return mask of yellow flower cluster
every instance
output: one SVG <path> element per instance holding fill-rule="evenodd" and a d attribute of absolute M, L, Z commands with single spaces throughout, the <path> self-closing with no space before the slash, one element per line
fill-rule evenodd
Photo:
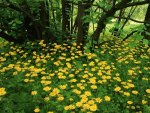
<path fill-rule="evenodd" d="M 31 97 L 37 101 L 37 104 L 41 103 L 46 107 L 42 108 L 37 107 L 33 110 L 35 113 L 42 112 L 45 108 L 47 113 L 63 112 L 63 111 L 72 113 L 77 112 L 83 112 L 88 113 L 99 112 L 103 111 L 101 107 L 107 104 L 115 107 L 114 103 L 123 106 L 130 111 L 133 112 L 137 109 L 140 111 L 143 108 L 140 106 L 150 104 L 149 97 L 150 99 L 150 88 L 148 85 L 150 79 L 148 75 L 150 69 L 147 65 L 143 66 L 142 61 L 146 62 L 148 58 L 148 53 L 140 56 L 141 60 L 140 62 L 136 55 L 137 52 L 139 56 L 139 51 L 135 49 L 131 49 L 127 46 L 119 43 L 117 43 L 110 48 L 108 43 L 102 45 L 102 51 L 97 51 L 97 53 L 92 53 L 80 50 L 80 46 L 75 43 L 73 45 L 67 44 L 52 44 L 50 48 L 46 47 L 43 40 L 39 42 L 39 43 L 43 51 L 34 51 L 30 53 L 24 51 L 17 47 L 12 47 L 8 53 L 0 53 L 0 73 L 3 75 L 8 72 L 12 73 L 12 77 L 21 78 L 21 80 L 25 82 L 24 84 L 31 86 L 29 89 L 29 93 Z M 5 64 L 5 63 L 9 57 L 18 62 L 11 62 L 11 64 Z M 0 88 L 0 97 L 6 94 L 5 88 Z M 141 83 L 144 83 L 142 87 L 144 92 L 140 93 L 141 89 L 139 87 Z M 143 98 L 139 99 L 140 96 L 143 96 Z M 7 58 L 1 57 L 1 56 L 5 56 Z M 123 108 L 117 108 L 120 109 L 125 109 Z"/>
<path fill-rule="evenodd" d="M 2 96 L 6 94 L 5 88 L 1 87 L 0 88 L 0 96 Z"/>

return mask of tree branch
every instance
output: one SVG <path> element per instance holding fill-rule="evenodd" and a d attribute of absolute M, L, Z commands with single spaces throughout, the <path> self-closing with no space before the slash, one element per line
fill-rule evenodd
<path fill-rule="evenodd" d="M 16 39 L 13 37 L 7 34 L 3 31 L 0 31 L 0 37 L 10 42 L 21 43 L 25 41 L 21 39 Z"/>
<path fill-rule="evenodd" d="M 150 24 L 150 22 L 142 21 L 136 20 L 131 18 L 125 17 L 120 17 L 114 16 L 115 18 L 128 19 L 135 22 L 139 23 L 143 23 Z"/>
<path fill-rule="evenodd" d="M 118 7 L 117 5 L 116 9 L 118 10 L 122 9 L 133 6 L 142 5 L 149 3 L 150 3 L 150 0 L 143 0 L 145 1 L 135 2 L 134 2 L 126 4 L 123 5 Z"/>
<path fill-rule="evenodd" d="M 133 31 L 126 36 L 123 40 L 124 41 L 128 39 L 130 37 L 135 33 L 139 31 L 137 30 L 135 30 Z"/>
<path fill-rule="evenodd" d="M 11 0 L 6 0 L 7 3 L 5 4 L 1 3 L 3 4 L 0 4 L 0 7 L 5 8 L 9 7 L 10 8 L 17 11 L 22 12 L 26 15 L 32 20 L 34 20 L 34 16 L 30 13 L 23 9 L 23 8 L 16 5 L 11 2 L 9 1 Z"/>

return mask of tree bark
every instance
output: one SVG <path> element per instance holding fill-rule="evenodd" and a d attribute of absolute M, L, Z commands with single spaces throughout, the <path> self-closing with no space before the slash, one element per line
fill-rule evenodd
<path fill-rule="evenodd" d="M 69 21 L 71 21 L 70 14 L 69 14 L 71 10 L 71 3 L 70 5 L 69 0 L 62 0 L 62 31 L 68 36 L 69 35 L 71 31 L 70 30 L 70 26 L 71 22 Z"/>
<path fill-rule="evenodd" d="M 149 3 L 145 17 L 145 21 L 144 19 L 145 23 L 145 26 L 146 30 L 144 34 L 144 38 L 150 40 L 150 35 L 147 35 L 146 32 L 149 33 L 150 33 L 150 24 L 147 24 L 147 22 L 150 23 L 150 3 Z"/>
<path fill-rule="evenodd" d="M 77 21 L 78 30 L 77 37 L 77 44 L 81 44 L 80 43 L 84 44 L 84 39 L 87 34 L 88 36 L 89 22 L 84 22 L 83 17 L 86 16 L 90 15 L 90 9 L 94 1 L 95 0 L 86 0 L 82 3 L 79 2 L 78 4 L 78 8 Z"/>

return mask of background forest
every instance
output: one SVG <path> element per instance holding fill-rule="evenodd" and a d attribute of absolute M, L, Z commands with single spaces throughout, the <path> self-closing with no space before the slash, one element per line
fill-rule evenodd
<path fill-rule="evenodd" d="M 27 40 L 45 40 L 45 42 L 53 42 L 60 43 L 71 41 L 73 37 L 79 45 L 80 43 L 85 44 L 87 42 L 92 42 L 99 44 L 99 41 L 103 41 L 105 37 L 104 35 L 111 37 L 112 40 L 115 37 L 121 38 L 125 40 L 130 37 L 137 37 L 132 39 L 140 41 L 144 38 L 144 43 L 146 44 L 148 43 L 149 35 L 150 28 L 149 27 L 150 18 L 149 17 L 150 9 L 149 0 L 78 0 L 46 0 L 1 0 L 0 5 L 1 8 L 0 13 L 1 14 L 0 21 L 0 36 L 5 39 L 11 42 L 19 43 L 23 43 Z"/>

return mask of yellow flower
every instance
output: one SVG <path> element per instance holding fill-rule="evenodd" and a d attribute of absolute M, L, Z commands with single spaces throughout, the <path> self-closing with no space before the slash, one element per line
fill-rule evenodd
<path fill-rule="evenodd" d="M 52 89 L 48 86 L 47 86 L 43 88 L 44 91 L 48 91 Z"/>
<path fill-rule="evenodd" d="M 36 113 L 40 112 L 40 109 L 39 108 L 35 108 L 34 111 Z"/>
<path fill-rule="evenodd" d="M 124 92 L 123 94 L 128 97 L 130 96 L 130 93 L 128 92 Z"/>
<path fill-rule="evenodd" d="M 91 78 L 89 79 L 89 83 L 94 84 L 96 84 L 96 78 L 92 77 L 94 78 Z"/>
<path fill-rule="evenodd" d="M 32 90 L 31 95 L 36 95 L 37 93 L 37 91 L 33 91 Z"/>
<path fill-rule="evenodd" d="M 67 85 L 60 85 L 61 90 L 62 89 L 66 89 Z"/>
<path fill-rule="evenodd" d="M 54 88 L 52 92 L 51 91 L 50 96 L 55 96 L 59 94 L 60 90 L 58 88 Z"/>
<path fill-rule="evenodd" d="M 128 101 L 126 102 L 130 105 L 134 103 L 132 101 Z"/>
<path fill-rule="evenodd" d="M 89 63 L 89 66 L 95 66 L 95 63 L 93 61 Z"/>
<path fill-rule="evenodd" d="M 87 65 L 88 64 L 84 64 L 82 65 L 86 67 Z"/>
<path fill-rule="evenodd" d="M 142 104 L 147 104 L 147 101 L 143 100 L 142 99 Z"/>
<path fill-rule="evenodd" d="M 69 98 L 69 101 L 73 101 L 74 99 L 73 98 Z"/>
<path fill-rule="evenodd" d="M 137 95 L 138 93 L 138 91 L 134 91 L 136 90 L 132 91 L 133 94 Z"/>
<path fill-rule="evenodd" d="M 100 76 L 102 76 L 102 71 L 100 69 L 97 74 Z"/>
<path fill-rule="evenodd" d="M 86 109 L 84 110 L 89 109 L 90 105 L 88 104 L 83 104 L 83 109 Z"/>
<path fill-rule="evenodd" d="M 72 79 L 68 82 L 77 82 L 77 80 L 76 79 Z"/>
<path fill-rule="evenodd" d="M 24 82 L 29 82 L 29 79 L 24 79 Z"/>
<path fill-rule="evenodd" d="M 71 92 L 75 92 L 73 93 L 80 95 L 81 93 L 81 91 L 76 89 L 75 89 Z"/>
<path fill-rule="evenodd" d="M 95 104 L 91 106 L 90 107 L 90 111 L 96 111 L 97 109 L 97 105 Z"/>
<path fill-rule="evenodd" d="M 135 87 L 135 85 L 130 83 L 128 83 L 128 86 L 131 88 Z"/>
<path fill-rule="evenodd" d="M 72 68 L 71 64 L 70 63 L 66 63 L 66 64 L 68 68 Z"/>
<path fill-rule="evenodd" d="M 47 103 L 50 99 L 49 97 L 45 97 L 44 99 Z"/>
<path fill-rule="evenodd" d="M 75 109 L 75 105 L 69 105 L 69 109 L 71 110 Z"/>
<path fill-rule="evenodd" d="M 131 75 L 135 74 L 134 73 L 134 71 L 132 70 L 128 70 L 128 74 Z"/>
<path fill-rule="evenodd" d="M 71 78 L 74 77 L 74 74 L 69 74 L 70 79 Z"/>
<path fill-rule="evenodd" d="M 89 105 L 93 105 L 95 103 L 94 100 L 90 100 L 87 102 Z"/>
<path fill-rule="evenodd" d="M 61 96 L 56 99 L 60 101 L 64 100 L 64 98 L 65 97 Z"/>
<path fill-rule="evenodd" d="M 57 49 L 60 49 L 61 47 L 61 45 L 55 45 L 56 50 Z"/>
<path fill-rule="evenodd" d="M 135 109 L 135 106 L 131 106 L 131 109 Z"/>
<path fill-rule="evenodd" d="M 108 96 L 106 96 L 104 97 L 105 101 L 109 101 L 108 102 L 112 99 Z"/>
<path fill-rule="evenodd" d="M 102 101 L 102 99 L 100 98 L 95 98 L 95 100 L 96 102 L 101 103 Z"/>
<path fill-rule="evenodd" d="M 150 89 L 147 89 L 146 92 L 150 94 Z"/>
<path fill-rule="evenodd" d="M 81 107 L 82 106 L 82 102 L 77 102 L 76 105 L 77 107 Z"/>
<path fill-rule="evenodd" d="M 114 90 L 114 91 L 119 92 L 121 89 L 121 87 L 116 87 Z"/>
<path fill-rule="evenodd" d="M 85 91 L 85 95 L 87 96 L 91 96 L 91 92 L 87 91 Z"/>
<path fill-rule="evenodd" d="M 77 46 L 77 42 L 76 44 L 74 41 L 73 46 Z"/>
<path fill-rule="evenodd" d="M 0 90 L 0 96 L 2 96 L 6 94 L 5 88 L 1 87 Z"/>
<path fill-rule="evenodd" d="M 69 106 L 65 106 L 64 108 L 66 111 L 69 110 Z"/>
<path fill-rule="evenodd" d="M 82 98 L 81 101 L 82 103 L 86 103 L 88 100 L 88 98 L 86 97 Z"/>
<path fill-rule="evenodd" d="M 53 113 L 55 112 L 49 111 L 46 113 Z"/>
<path fill-rule="evenodd" d="M 41 46 L 44 42 L 44 40 L 41 40 L 39 43 Z"/>
<path fill-rule="evenodd" d="M 97 86 L 95 85 L 91 85 L 92 90 L 93 89 L 97 89 Z"/>
<path fill-rule="evenodd" d="M 109 70 L 111 67 L 110 66 L 106 66 L 105 69 L 105 70 Z"/>

